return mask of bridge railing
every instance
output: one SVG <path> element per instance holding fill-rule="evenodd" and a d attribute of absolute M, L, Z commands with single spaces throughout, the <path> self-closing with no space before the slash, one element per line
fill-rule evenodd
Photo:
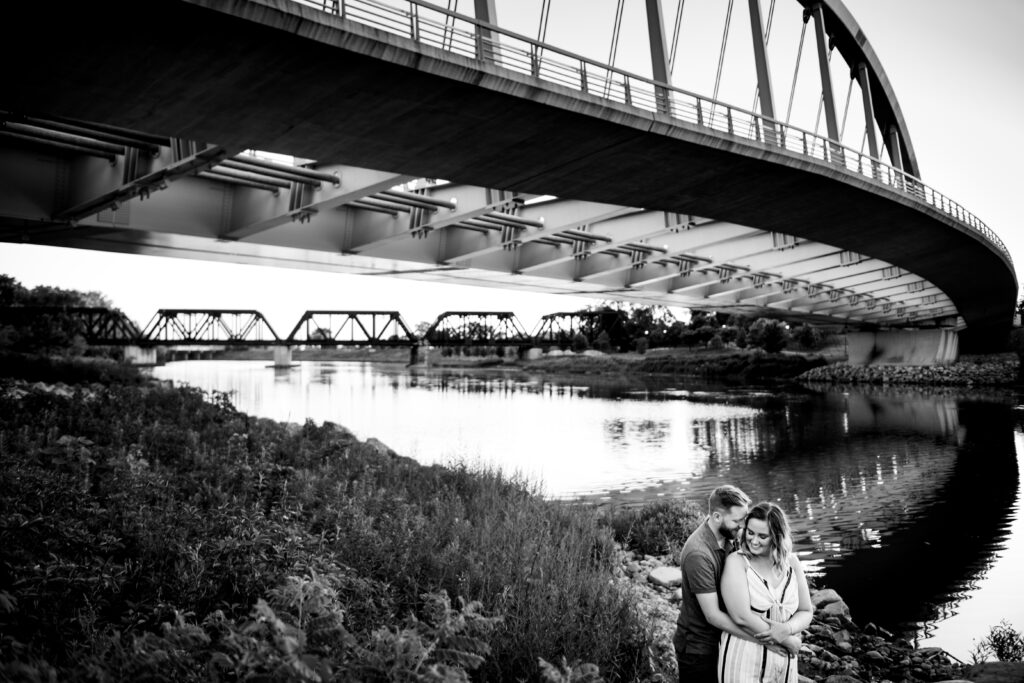
<path fill-rule="evenodd" d="M 1000 238 L 983 222 L 957 202 L 925 184 L 918 178 L 875 158 L 820 135 L 767 117 L 626 71 L 420 0 L 292 0 L 295 2 L 469 58 L 489 62 L 518 73 L 531 76 L 587 94 L 650 112 L 663 114 L 684 122 L 775 147 L 840 168 L 922 201 L 971 229 L 997 248 L 1012 263 L 1010 252 Z"/>

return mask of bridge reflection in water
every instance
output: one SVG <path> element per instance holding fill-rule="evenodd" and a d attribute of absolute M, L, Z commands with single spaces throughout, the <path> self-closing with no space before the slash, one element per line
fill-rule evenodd
<path fill-rule="evenodd" d="M 232 393 L 236 406 L 245 412 L 283 420 L 331 420 L 351 429 L 362 438 L 378 437 L 401 453 L 427 463 L 473 459 L 533 478 L 539 472 L 549 497 L 626 505 L 667 498 L 702 500 L 719 483 L 736 483 L 756 499 L 776 499 L 791 517 L 798 552 L 816 580 L 841 592 L 850 604 L 856 621 L 927 635 L 941 620 L 960 610 L 965 597 L 989 591 L 989 569 L 994 563 L 1005 577 L 1003 551 L 1024 547 L 1024 532 L 1011 530 L 1019 488 L 1012 396 L 881 389 L 840 391 L 824 387 L 772 390 L 744 387 L 672 387 L 672 379 L 558 378 L 503 370 L 412 369 L 396 364 L 303 362 L 296 370 L 276 371 L 262 363 L 213 361 L 173 363 L 153 370 L 156 376 Z M 1007 614 L 986 615 L 984 623 L 971 623 L 953 654 L 966 659 L 970 645 Z M 1017 584 L 999 580 L 997 608 L 1024 611 L 1024 597 L 1013 602 Z"/>

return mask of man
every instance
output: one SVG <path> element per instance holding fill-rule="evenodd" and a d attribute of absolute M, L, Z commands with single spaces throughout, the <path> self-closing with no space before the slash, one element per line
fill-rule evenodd
<path fill-rule="evenodd" d="M 726 557 L 747 514 L 750 498 L 736 486 L 724 485 L 715 489 L 709 496 L 708 517 L 688 538 L 682 550 L 679 563 L 682 570 L 682 601 L 673 642 L 677 657 L 680 683 L 718 683 L 716 672 L 720 634 L 724 630 L 740 637 L 751 637 L 729 617 L 720 599 L 718 589 Z"/>

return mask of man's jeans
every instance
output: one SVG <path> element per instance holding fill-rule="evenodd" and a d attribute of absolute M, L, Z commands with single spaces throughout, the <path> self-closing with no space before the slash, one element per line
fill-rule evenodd
<path fill-rule="evenodd" d="M 678 628 L 673 636 L 673 643 L 676 654 L 679 673 L 679 683 L 717 683 L 717 669 L 718 659 L 717 652 L 709 653 L 685 653 L 685 639 Z"/>

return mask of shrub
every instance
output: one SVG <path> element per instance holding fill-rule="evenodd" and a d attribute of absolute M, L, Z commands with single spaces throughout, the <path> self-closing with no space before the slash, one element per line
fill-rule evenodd
<path fill-rule="evenodd" d="M 649 347 L 649 342 L 648 338 L 644 337 L 638 337 L 634 343 L 636 352 L 640 354 L 645 354 Z"/>
<path fill-rule="evenodd" d="M 0 538 L 6 582 L 0 605 L 0 676 L 129 681 L 162 675 L 173 680 L 288 676 L 299 680 L 330 668 L 338 678 L 376 679 L 412 668 L 410 653 L 424 656 L 421 676 L 472 670 L 483 680 L 537 679 L 539 659 L 593 662 L 612 679 L 633 680 L 645 676 L 652 634 L 638 618 L 631 600 L 609 581 L 616 558 L 610 529 L 601 526 L 590 511 L 542 499 L 533 485 L 495 472 L 421 465 L 358 441 L 349 431 L 329 423 L 292 427 L 238 413 L 223 395 L 151 386 L 119 386 L 66 396 L 31 387 L 17 398 L 0 386 Z"/>
<path fill-rule="evenodd" d="M 793 338 L 803 349 L 812 350 L 821 348 L 823 341 L 823 337 L 820 331 L 813 326 L 805 324 L 798 327 L 793 333 Z"/>
<path fill-rule="evenodd" d="M 586 336 L 581 333 L 578 333 L 573 336 L 571 345 L 572 351 L 579 353 L 589 349 L 590 345 Z"/>
<path fill-rule="evenodd" d="M 1003 620 L 998 625 L 991 627 L 989 634 L 971 653 L 972 658 L 976 664 L 987 660 L 993 656 L 1000 661 L 1009 662 L 1019 662 L 1024 661 L 1024 636 L 1013 628 L 1009 623 Z"/>
<path fill-rule="evenodd" d="M 647 555 L 669 555 L 676 556 L 689 536 L 705 517 L 700 507 L 693 503 L 669 501 L 661 501 L 647 504 L 639 508 L 616 511 L 607 521 L 614 530 L 615 538 L 626 548 Z"/>

